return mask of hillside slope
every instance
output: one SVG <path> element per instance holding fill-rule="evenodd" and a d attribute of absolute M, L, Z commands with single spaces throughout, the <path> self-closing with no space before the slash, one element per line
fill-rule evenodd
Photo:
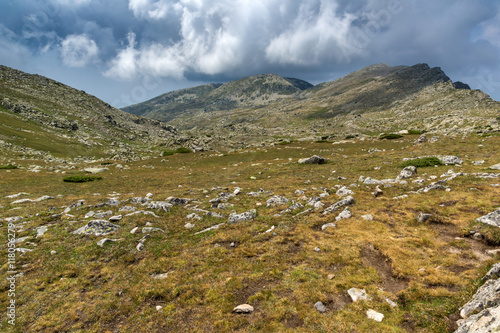
<path fill-rule="evenodd" d="M 155 120 L 135 116 L 117 109 L 91 95 L 42 76 L 29 74 L 0 65 L 0 116 L 2 120 L 0 127 L 0 138 L 2 146 L 21 153 L 36 154 L 51 154 L 62 157 L 69 156 L 80 156 L 105 155 L 129 152 L 133 149 L 172 142 L 178 136 L 175 128 Z"/>

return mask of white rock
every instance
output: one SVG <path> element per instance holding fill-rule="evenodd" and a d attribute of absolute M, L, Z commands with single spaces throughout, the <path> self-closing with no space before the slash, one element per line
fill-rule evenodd
<path fill-rule="evenodd" d="M 243 304 L 239 305 L 233 309 L 233 312 L 238 313 L 242 313 L 246 314 L 254 312 L 254 307 L 248 304 Z"/>
<path fill-rule="evenodd" d="M 384 315 L 381 313 L 379 313 L 371 309 L 367 311 L 367 317 L 370 319 L 374 320 L 378 322 L 382 322 L 383 318 L 384 320 Z"/>
<path fill-rule="evenodd" d="M 351 298 L 354 301 L 352 302 L 356 302 L 360 300 L 365 300 L 370 301 L 371 299 L 372 298 L 368 295 L 367 295 L 365 290 L 364 289 L 352 288 L 348 290 L 348 293 Z"/>

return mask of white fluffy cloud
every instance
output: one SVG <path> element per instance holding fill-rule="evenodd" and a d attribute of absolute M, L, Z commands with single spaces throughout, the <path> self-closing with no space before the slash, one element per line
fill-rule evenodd
<path fill-rule="evenodd" d="M 84 35 L 69 35 L 62 41 L 60 50 L 61 52 L 63 62 L 66 66 L 73 67 L 82 67 L 88 64 L 96 61 L 99 51 L 98 47 L 94 40 L 90 39 L 88 36 L 83 34 Z"/>
<path fill-rule="evenodd" d="M 167 0 L 160 0 L 156 1 L 150 0 L 129 0 L 129 9 L 133 11 L 134 16 L 141 18 L 145 18 L 156 19 L 154 20 L 165 18 L 171 6 Z"/>

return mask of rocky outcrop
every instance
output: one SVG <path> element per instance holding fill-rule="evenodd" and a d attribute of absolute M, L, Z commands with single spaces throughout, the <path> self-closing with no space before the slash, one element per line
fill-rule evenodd
<path fill-rule="evenodd" d="M 316 155 L 314 155 L 308 158 L 299 159 L 298 163 L 303 164 L 324 164 L 328 161 L 324 157 Z"/>

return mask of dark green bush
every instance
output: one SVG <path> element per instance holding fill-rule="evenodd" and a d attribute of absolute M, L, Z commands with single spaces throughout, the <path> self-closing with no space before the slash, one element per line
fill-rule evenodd
<path fill-rule="evenodd" d="M 425 158 L 420 158 L 406 161 L 399 165 L 402 168 L 409 166 L 414 166 L 418 168 L 423 167 L 428 167 L 438 165 L 443 165 L 443 163 L 436 157 L 423 157 Z"/>
<path fill-rule="evenodd" d="M 17 169 L 18 167 L 19 166 L 9 164 L 5 166 L 0 166 L 0 169 Z"/>
<path fill-rule="evenodd" d="M 425 133 L 425 131 L 415 130 L 408 130 L 408 134 L 411 135 L 420 135 Z"/>
<path fill-rule="evenodd" d="M 103 178 L 98 176 L 82 175 L 71 175 L 73 176 L 68 176 L 62 179 L 65 182 L 80 183 L 93 181 L 96 180 L 100 180 Z"/>
<path fill-rule="evenodd" d="M 378 139 L 385 139 L 390 140 L 402 138 L 404 136 L 397 134 L 387 134 L 382 136 Z"/>
<path fill-rule="evenodd" d="M 348 139 L 353 139 L 357 137 L 356 135 L 349 135 L 345 137 L 346 141 Z"/>
<path fill-rule="evenodd" d="M 327 140 L 322 140 L 324 139 L 315 141 L 317 143 L 331 143 Z"/>

